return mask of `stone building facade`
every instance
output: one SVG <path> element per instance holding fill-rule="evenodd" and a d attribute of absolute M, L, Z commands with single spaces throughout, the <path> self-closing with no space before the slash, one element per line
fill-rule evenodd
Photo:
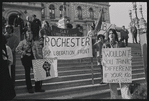
<path fill-rule="evenodd" d="M 23 14 L 20 16 L 22 17 L 25 22 L 26 20 L 26 16 L 30 16 L 30 20 L 32 20 L 31 18 L 33 14 L 36 14 L 37 18 L 41 20 L 46 20 L 52 24 L 56 24 L 60 18 L 64 15 L 63 2 L 3 2 L 2 6 L 3 8 L 3 16 L 6 18 L 7 22 L 7 23 L 12 24 L 13 21 L 17 14 L 19 13 Z M 104 21 L 106 22 L 110 22 L 109 7 L 109 2 L 66 2 L 65 10 L 66 16 L 70 19 L 70 23 L 74 26 L 72 27 L 75 28 L 77 24 L 80 24 L 83 28 L 84 35 L 86 35 L 89 29 L 89 27 L 92 23 L 92 22 L 97 20 L 98 18 L 100 9 L 103 8 L 104 10 Z"/>

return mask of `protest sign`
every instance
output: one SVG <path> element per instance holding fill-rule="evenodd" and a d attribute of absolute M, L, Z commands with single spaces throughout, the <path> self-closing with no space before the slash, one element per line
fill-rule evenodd
<path fill-rule="evenodd" d="M 57 57 L 59 59 L 67 60 L 68 59 L 77 59 L 81 58 L 92 57 L 92 48 L 91 37 L 52 37 L 48 36 L 46 37 L 45 37 L 44 41 L 43 56 L 44 58 Z"/>
<path fill-rule="evenodd" d="M 103 59 L 102 57 L 103 73 L 103 82 L 108 83 L 131 83 L 132 81 L 132 74 L 131 57 L 131 48 L 106 48 L 102 50 L 102 55 Z"/>
<path fill-rule="evenodd" d="M 57 58 L 50 58 L 46 59 L 42 59 L 32 60 L 33 67 L 34 77 L 35 81 L 37 81 L 49 79 L 54 77 L 58 77 L 57 64 Z"/>
<path fill-rule="evenodd" d="M 99 34 L 107 34 L 105 33 L 109 31 L 109 29 L 115 29 L 115 25 L 113 24 L 108 23 L 106 22 L 102 22 L 101 29 L 98 33 Z"/>

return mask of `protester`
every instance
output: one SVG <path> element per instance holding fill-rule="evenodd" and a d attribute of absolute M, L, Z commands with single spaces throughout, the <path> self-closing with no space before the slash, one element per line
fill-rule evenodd
<path fill-rule="evenodd" d="M 131 34 L 132 32 L 132 39 L 134 44 L 134 40 L 136 44 L 137 42 L 138 44 L 137 39 L 137 29 L 135 25 L 136 24 L 132 24 L 132 26 L 130 28 Z"/>
<path fill-rule="evenodd" d="M 104 43 L 102 48 L 118 48 L 119 46 L 118 47 L 118 42 L 116 41 L 117 39 L 116 38 L 116 34 L 113 32 L 115 32 L 114 29 L 110 29 L 108 32 L 108 38 Z M 115 98 L 114 99 L 118 97 L 117 87 L 116 83 L 110 83 L 109 86 L 111 90 L 111 98 Z M 103 62 L 102 65 L 104 65 Z"/>
<path fill-rule="evenodd" d="M 15 27 L 19 27 L 20 29 L 20 40 L 23 40 L 24 39 L 23 30 L 24 26 L 24 22 L 22 18 L 21 19 L 21 14 L 19 13 L 17 18 L 14 19 L 14 25 Z"/>
<path fill-rule="evenodd" d="M 114 29 L 110 29 L 108 33 L 108 38 L 104 44 L 103 43 L 103 48 L 118 48 L 119 46 L 118 41 L 117 37 L 118 39 L 117 35 L 118 37 L 117 32 L 116 34 Z"/>
<path fill-rule="evenodd" d="M 14 34 L 13 32 L 14 30 L 12 25 L 6 25 L 5 30 L 6 33 L 4 34 L 7 39 L 7 43 L 6 44 L 11 48 L 13 56 L 13 64 L 11 66 L 11 72 L 12 80 L 15 87 L 15 76 L 16 62 L 16 54 L 15 50 L 19 42 L 19 38 L 15 35 Z"/>
<path fill-rule="evenodd" d="M 51 29 L 51 28 L 48 22 L 44 20 L 43 22 L 42 20 L 42 26 L 39 32 L 39 37 L 48 36 L 52 36 Z"/>
<path fill-rule="evenodd" d="M 0 82 L 1 80 L 0 85 L 0 99 L 1 101 L 6 100 L 12 100 L 16 95 L 14 87 L 12 83 L 12 81 L 9 74 L 8 63 L 8 56 L 6 48 L 6 42 L 7 42 L 4 35 L 2 33 L 1 48 L 1 54 L 2 52 L 1 60 L 0 75 Z"/>
<path fill-rule="evenodd" d="M 78 26 L 79 33 L 78 31 L 77 36 L 83 36 L 83 27 L 82 26 Z"/>
<path fill-rule="evenodd" d="M 33 58 L 32 48 L 33 42 L 32 38 L 33 36 L 31 32 L 27 31 L 25 34 L 25 39 L 21 41 L 20 42 L 16 49 L 16 53 L 17 51 L 20 55 L 21 53 L 21 60 L 23 67 L 24 65 L 25 72 L 25 76 L 27 89 L 29 93 L 34 93 L 34 92 L 31 82 L 30 74 L 30 70 L 32 67 L 32 60 L 34 57 Z"/>
<path fill-rule="evenodd" d="M 102 47 L 104 42 L 105 36 L 101 34 L 97 35 L 97 41 L 94 45 L 94 48 L 96 48 L 97 56 L 97 67 L 98 65 L 101 69 L 101 79 L 100 84 L 103 84 L 103 68 L 101 63 L 102 55 Z"/>
<path fill-rule="evenodd" d="M 33 40 L 35 40 L 39 38 L 39 32 L 41 25 L 41 21 L 35 17 L 37 16 L 35 15 L 33 15 L 33 20 L 31 26 L 31 30 L 33 34 Z"/>
<path fill-rule="evenodd" d="M 129 35 L 128 37 L 129 32 L 128 31 L 125 27 L 126 26 L 122 26 L 122 30 L 120 31 L 121 35 L 121 39 L 120 40 L 121 42 L 125 40 L 125 45 L 128 46 L 128 41 Z"/>
<path fill-rule="evenodd" d="M 24 32 L 29 31 L 31 31 L 31 23 L 32 23 L 29 18 L 29 16 L 27 16 L 26 19 L 27 21 L 24 28 Z"/>
<path fill-rule="evenodd" d="M 93 57 L 97 56 L 95 54 L 95 48 L 93 46 L 95 44 L 96 40 L 96 36 L 94 32 L 94 27 L 92 26 L 90 26 L 90 30 L 88 31 L 87 36 L 92 37 L 92 46 L 93 51 L 92 54 L 93 52 Z"/>
<path fill-rule="evenodd" d="M 34 41 L 33 48 L 32 47 L 33 51 L 34 59 L 43 59 L 43 56 L 42 51 L 44 44 L 44 37 L 40 37 L 38 40 Z M 36 82 L 35 83 L 35 92 L 44 92 L 46 91 L 42 89 L 42 81 L 38 81 Z"/>
<path fill-rule="evenodd" d="M 66 24 L 66 28 L 71 29 L 73 28 L 72 24 L 70 24 L 70 20 L 68 19 L 67 18 Z"/>

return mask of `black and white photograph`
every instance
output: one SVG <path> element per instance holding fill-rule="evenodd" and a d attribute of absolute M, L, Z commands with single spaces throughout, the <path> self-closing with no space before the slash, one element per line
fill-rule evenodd
<path fill-rule="evenodd" d="M 0 67 L 0 100 L 31 100 L 69 99 L 82 100 L 95 99 L 99 100 L 110 99 L 108 100 L 117 99 L 147 99 L 147 24 L 147 2 L 140 1 L 136 2 L 73 2 L 75 1 L 67 2 L 42 1 L 38 2 L 20 2 L 2 2 L 2 36 L 1 43 L 2 53 Z"/>

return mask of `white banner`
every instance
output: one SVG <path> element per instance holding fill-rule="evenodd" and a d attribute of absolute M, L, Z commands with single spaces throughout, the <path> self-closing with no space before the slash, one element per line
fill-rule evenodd
<path fill-rule="evenodd" d="M 37 81 L 49 79 L 54 77 L 58 77 L 57 62 L 57 58 L 50 58 L 46 59 L 42 59 L 32 60 L 33 67 L 34 77 L 35 81 Z"/>
<path fill-rule="evenodd" d="M 132 74 L 131 57 L 131 48 L 106 48 L 102 50 L 102 57 L 103 73 L 103 82 L 108 83 L 132 83 Z"/>
<path fill-rule="evenodd" d="M 48 36 L 49 37 L 45 37 L 44 42 L 43 54 L 44 58 L 58 57 L 56 58 L 65 60 L 69 59 L 77 59 L 81 58 L 92 57 L 92 44 L 91 37 L 64 37 L 60 36 L 56 37 L 52 37 Z"/>

